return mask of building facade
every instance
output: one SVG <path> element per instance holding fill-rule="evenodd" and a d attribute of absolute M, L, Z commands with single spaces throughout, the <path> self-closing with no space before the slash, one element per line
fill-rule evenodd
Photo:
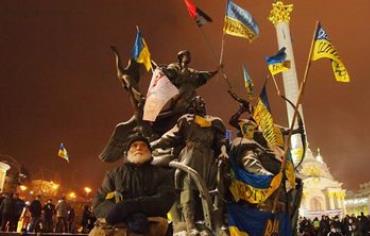
<path fill-rule="evenodd" d="M 4 189 L 5 179 L 6 181 L 7 172 L 10 168 L 11 167 L 7 164 L 3 162 L 0 162 L 0 190 L 3 191 Z"/>
<path fill-rule="evenodd" d="M 348 215 L 355 215 L 357 216 L 361 214 L 362 211 L 365 215 L 369 215 L 370 203 L 370 182 L 368 182 L 360 185 L 360 189 L 356 192 L 351 192 L 350 190 L 346 196 L 345 202 L 346 210 Z"/>
<path fill-rule="evenodd" d="M 343 216 L 346 212 L 344 203 L 346 191 L 342 188 L 342 184 L 334 179 L 322 157 L 319 150 L 315 156 L 309 148 L 306 153 L 306 157 L 302 164 L 299 176 L 302 178 L 304 186 L 303 189 L 303 195 L 300 208 L 300 215 L 308 218 L 321 217 L 322 215 L 337 216 L 335 215 Z"/>

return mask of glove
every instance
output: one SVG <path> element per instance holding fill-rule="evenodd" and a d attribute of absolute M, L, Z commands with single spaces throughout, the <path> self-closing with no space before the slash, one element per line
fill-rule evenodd
<path fill-rule="evenodd" d="M 123 201 L 123 195 L 119 192 L 115 191 L 111 191 L 113 192 L 109 192 L 106 196 L 105 199 L 108 200 L 114 199 L 115 203 L 118 203 Z"/>
<path fill-rule="evenodd" d="M 107 223 L 113 225 L 120 223 L 125 222 L 128 216 L 138 211 L 139 204 L 137 201 L 133 200 L 126 200 L 118 203 L 110 210 L 106 218 Z"/>

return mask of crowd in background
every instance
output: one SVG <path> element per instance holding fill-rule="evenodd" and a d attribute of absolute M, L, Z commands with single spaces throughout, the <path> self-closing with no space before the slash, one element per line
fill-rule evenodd
<path fill-rule="evenodd" d="M 40 196 L 36 196 L 29 201 L 20 198 L 18 194 L 6 193 L 0 195 L 0 213 L 1 231 L 6 232 L 33 232 L 37 233 L 39 232 L 50 233 L 54 232 L 59 233 L 76 233 L 77 231 L 81 233 L 88 233 L 92 228 L 94 226 L 95 218 L 92 213 L 90 205 L 84 205 L 83 208 L 81 219 L 76 219 L 75 209 L 68 203 L 64 197 L 61 197 L 55 205 L 52 199 L 49 199 L 43 204 Z"/>
<path fill-rule="evenodd" d="M 323 215 L 320 220 L 319 218 L 309 219 L 300 217 L 298 223 L 298 227 L 299 235 L 304 236 L 365 236 L 370 235 L 370 216 L 365 216 L 361 211 L 361 215 L 355 217 L 354 215 L 350 216 L 346 215 L 342 220 L 339 216 L 336 216 L 331 218 L 327 216 Z"/>

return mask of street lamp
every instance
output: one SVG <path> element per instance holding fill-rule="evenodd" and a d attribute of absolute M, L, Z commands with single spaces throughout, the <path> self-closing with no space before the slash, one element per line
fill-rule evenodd
<path fill-rule="evenodd" d="M 20 185 L 19 188 L 22 192 L 26 191 L 28 188 L 28 187 L 24 185 Z"/>
<path fill-rule="evenodd" d="M 76 197 L 76 193 L 74 192 L 70 192 L 68 195 L 68 197 L 72 200 L 74 200 Z"/>
<path fill-rule="evenodd" d="M 92 189 L 89 187 L 84 187 L 84 191 L 86 194 L 86 201 L 88 201 L 89 194 L 91 193 Z"/>
<path fill-rule="evenodd" d="M 84 187 L 84 190 L 87 196 L 89 195 L 89 193 L 93 190 L 89 187 Z"/>

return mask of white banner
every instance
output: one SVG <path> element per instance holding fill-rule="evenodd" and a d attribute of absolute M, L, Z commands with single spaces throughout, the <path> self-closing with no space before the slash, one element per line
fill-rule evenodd
<path fill-rule="evenodd" d="M 158 66 L 154 71 L 151 82 L 149 86 L 144 107 L 143 120 L 150 121 L 154 121 L 160 112 L 170 99 L 179 94 L 179 90 L 175 87 L 167 77 Z"/>

